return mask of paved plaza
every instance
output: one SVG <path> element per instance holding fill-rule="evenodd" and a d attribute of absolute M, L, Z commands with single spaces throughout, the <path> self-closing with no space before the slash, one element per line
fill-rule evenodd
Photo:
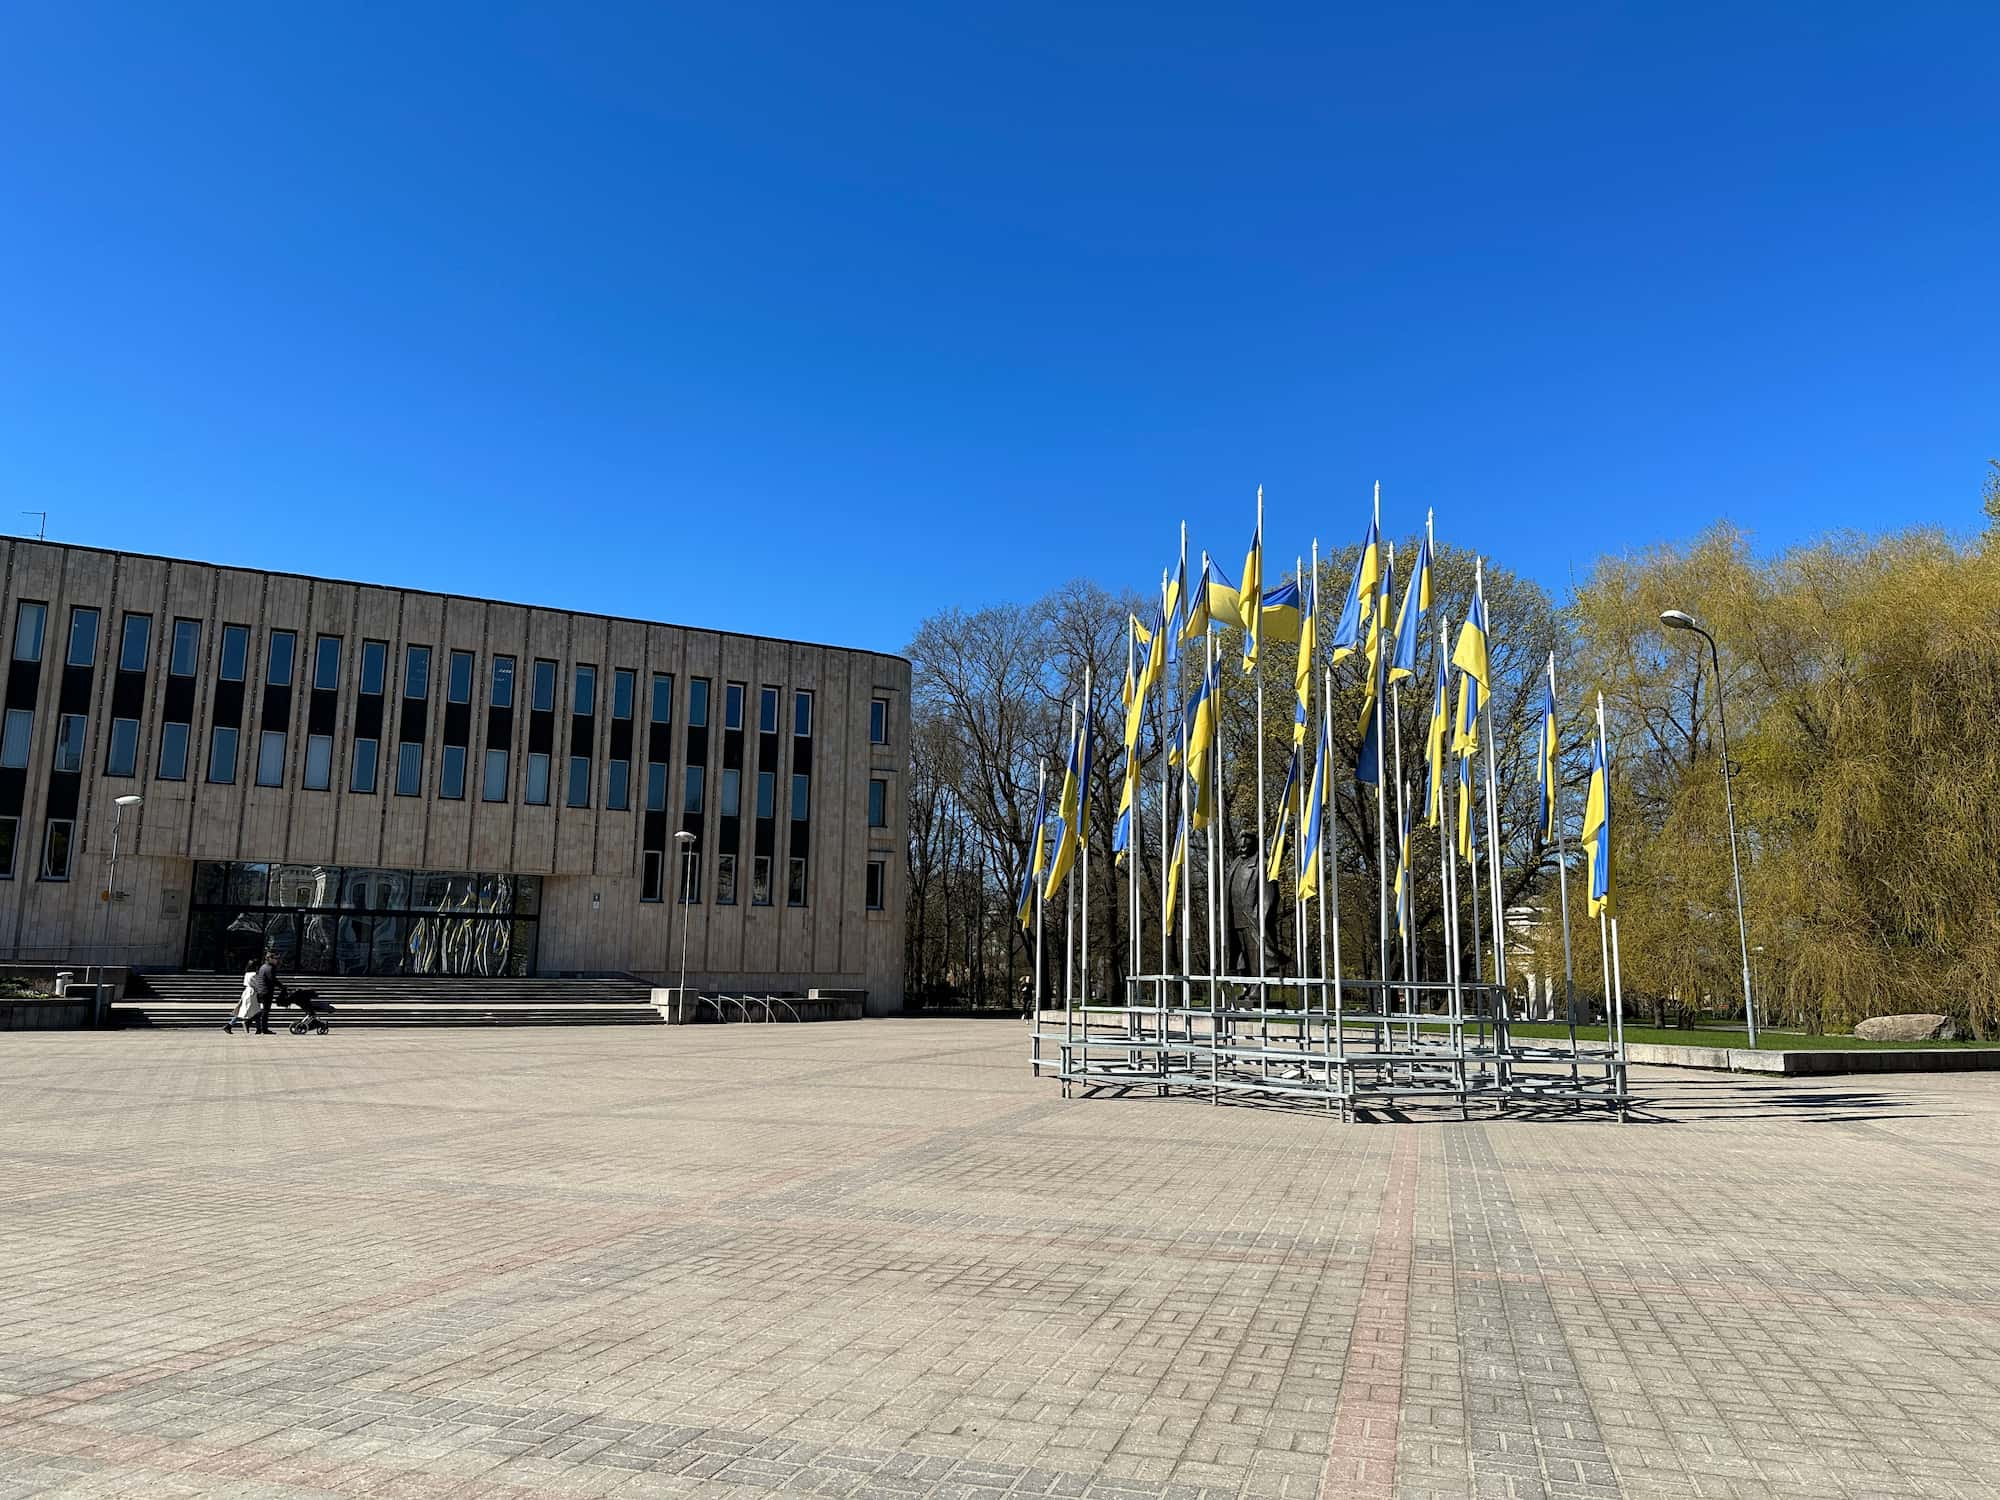
<path fill-rule="evenodd" d="M 1342 1125 L 1317 1114 L 1144 1098 L 1068 1101 L 1028 1076 L 1019 1023 L 911 1019 L 799 1027 L 343 1032 L 324 1039 L 145 1032 L 0 1036 L 0 1495 L 552 1497 L 804 1493 L 838 1496 L 2000 1496 L 2000 1077 L 1974 1074 L 1789 1082 L 1650 1072 L 1643 1120 Z"/>

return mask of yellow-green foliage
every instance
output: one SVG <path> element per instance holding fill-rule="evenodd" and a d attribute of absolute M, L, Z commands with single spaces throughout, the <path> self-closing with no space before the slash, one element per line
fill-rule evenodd
<path fill-rule="evenodd" d="M 1760 563 L 1740 535 L 1720 528 L 1691 545 L 1601 564 L 1574 604 L 1584 682 L 1603 686 L 1613 742 L 1624 965 L 1629 994 L 1730 1004 L 1741 988 L 1713 691 L 1700 638 L 1659 629 L 1660 609 L 1682 607 L 1702 618 L 1722 644 L 1731 740 L 1756 982 L 1769 1017 L 1838 1030 L 1869 1014 L 1917 1010 L 1951 1012 L 1984 1036 L 2000 1030 L 2000 555 L 1926 530 L 1878 540 L 1842 536 Z"/>

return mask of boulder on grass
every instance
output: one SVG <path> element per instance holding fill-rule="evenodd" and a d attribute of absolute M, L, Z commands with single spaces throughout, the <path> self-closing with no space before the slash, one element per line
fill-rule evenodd
<path fill-rule="evenodd" d="M 1872 1042 L 1908 1042 L 1932 1040 L 1956 1040 L 1958 1033 L 1952 1018 L 1937 1014 L 1916 1013 L 1876 1017 L 1863 1020 L 1854 1027 L 1854 1036 Z"/>

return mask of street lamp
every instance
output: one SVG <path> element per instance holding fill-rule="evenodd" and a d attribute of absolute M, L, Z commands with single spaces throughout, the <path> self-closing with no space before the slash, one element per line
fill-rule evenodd
<path fill-rule="evenodd" d="M 1694 632 L 1708 642 L 1717 686 L 1717 712 L 1720 734 L 1726 811 L 1729 829 L 1736 908 L 1738 918 L 1743 990 L 1749 1046 L 1754 1050 L 1758 1045 L 1757 1024 L 1753 1005 L 1749 949 L 1745 916 L 1727 737 L 1723 682 L 1717 644 L 1713 636 L 1685 611 L 1670 609 L 1661 613 L 1660 620 L 1667 628 Z"/>
<path fill-rule="evenodd" d="M 681 883 L 682 929 L 680 968 L 679 1006 L 682 1022 L 687 1020 L 686 979 L 689 912 L 694 865 L 692 845 L 696 842 L 696 835 L 685 829 L 674 834 L 684 875 Z"/>
<path fill-rule="evenodd" d="M 105 910 L 100 926 L 100 949 L 108 945 L 110 910 L 116 899 L 116 867 L 119 845 L 120 822 L 124 808 L 141 806 L 143 798 L 135 793 L 114 798 L 114 819 L 104 902 Z M 101 971 L 102 965 L 98 963 L 86 967 L 87 983 L 91 986 L 93 1014 L 97 1013 L 99 996 L 96 983 L 89 978 L 93 969 Z"/>

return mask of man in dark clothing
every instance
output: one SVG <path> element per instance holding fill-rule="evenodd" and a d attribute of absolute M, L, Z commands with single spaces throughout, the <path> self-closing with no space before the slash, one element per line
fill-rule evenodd
<path fill-rule="evenodd" d="M 261 965 L 255 972 L 255 984 L 260 1002 L 257 1014 L 251 1023 L 249 1029 L 260 1035 L 270 1035 L 269 1017 L 278 995 L 278 978 L 279 960 L 276 954 L 267 952 Z"/>

